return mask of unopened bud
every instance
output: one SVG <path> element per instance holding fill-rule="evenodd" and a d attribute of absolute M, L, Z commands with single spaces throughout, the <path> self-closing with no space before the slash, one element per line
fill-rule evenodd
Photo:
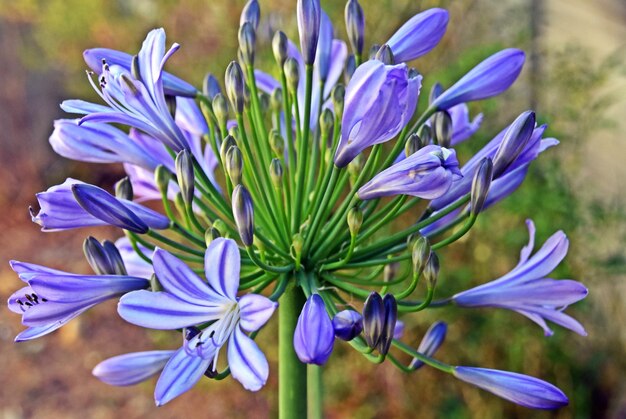
<path fill-rule="evenodd" d="M 221 88 L 217 79 L 213 74 L 207 73 L 204 79 L 203 84 L 203 94 L 211 100 L 213 100 L 216 95 L 221 93 Z"/>
<path fill-rule="evenodd" d="M 244 7 L 241 14 L 240 19 L 240 26 L 242 26 L 246 23 L 250 23 L 253 29 L 256 31 L 258 27 L 260 19 L 260 8 L 258 0 L 249 0 Z"/>
<path fill-rule="evenodd" d="M 360 174 L 362 170 L 365 163 L 364 158 L 362 153 L 356 156 L 348 165 L 348 172 L 351 178 L 355 178 L 356 179 Z"/>
<path fill-rule="evenodd" d="M 160 191 L 163 193 L 167 193 L 168 188 L 171 177 L 171 172 L 163 165 L 159 165 L 155 170 L 155 183 Z"/>
<path fill-rule="evenodd" d="M 240 149 L 236 146 L 232 146 L 226 151 L 224 163 L 225 170 L 229 177 L 233 185 L 239 185 L 241 182 L 243 167 L 243 160 L 242 155 Z"/>
<path fill-rule="evenodd" d="M 330 109 L 326 108 L 322 112 L 319 119 L 319 123 L 322 134 L 328 136 L 332 136 L 334 125 L 334 115 Z"/>
<path fill-rule="evenodd" d="M 112 274 L 112 269 L 109 260 L 103 247 L 98 240 L 91 236 L 86 238 L 83 244 L 83 250 L 86 258 L 90 266 L 97 275 L 105 275 Z"/>
<path fill-rule="evenodd" d="M 431 88 L 429 96 L 429 103 L 433 103 L 437 97 L 438 97 L 442 94 L 444 90 L 442 85 L 438 82 L 436 82 Z"/>
<path fill-rule="evenodd" d="M 298 62 L 292 57 L 288 57 L 284 64 L 284 70 L 288 88 L 292 95 L 296 95 L 297 93 L 299 81 L 299 69 Z"/>
<path fill-rule="evenodd" d="M 344 102 L 345 96 L 345 86 L 342 84 L 338 84 L 331 90 L 331 95 L 333 106 L 334 111 L 339 119 L 341 119 L 343 115 Z"/>
<path fill-rule="evenodd" d="M 424 267 L 423 272 L 424 277 L 427 283 L 427 287 L 430 289 L 435 287 L 438 277 L 440 268 L 438 256 L 432 250 L 429 257 Z"/>
<path fill-rule="evenodd" d="M 228 115 L 228 104 L 225 98 L 221 93 L 217 93 L 214 97 L 212 103 L 213 112 L 215 116 L 220 127 L 227 125 Z"/>
<path fill-rule="evenodd" d="M 437 322 L 433 323 L 427 331 L 421 341 L 417 349 L 418 352 L 428 357 L 432 357 L 440 346 L 443 344 L 447 331 L 447 323 L 438 320 Z M 416 358 L 414 358 L 409 366 L 410 369 L 415 370 L 425 365 L 423 362 Z"/>
<path fill-rule="evenodd" d="M 270 108 L 273 112 L 278 113 L 282 110 L 283 102 L 283 93 L 281 88 L 278 88 L 274 89 L 270 97 Z"/>
<path fill-rule="evenodd" d="M 385 325 L 385 309 L 382 297 L 376 292 L 371 292 L 365 301 L 363 309 L 362 319 L 363 329 L 363 336 L 369 348 L 376 348 L 379 344 L 382 332 Z"/>
<path fill-rule="evenodd" d="M 427 125 L 422 125 L 417 131 L 417 135 L 420 137 L 422 145 L 424 146 L 428 145 L 432 143 L 433 135 L 431 127 Z"/>
<path fill-rule="evenodd" d="M 288 57 L 288 39 L 284 32 L 280 31 L 276 31 L 274 35 L 272 42 L 272 48 L 275 59 L 277 63 L 280 67 L 283 67 Z"/>
<path fill-rule="evenodd" d="M 241 138 L 240 135 L 240 133 L 238 125 L 235 124 L 228 128 L 228 133 L 233 139 L 238 140 Z"/>
<path fill-rule="evenodd" d="M 205 239 L 206 246 L 208 247 L 212 241 L 220 237 L 221 237 L 220 231 L 216 228 L 212 226 L 205 231 L 204 239 Z"/>
<path fill-rule="evenodd" d="M 349 209 L 347 216 L 347 222 L 351 236 L 356 236 L 361 228 L 363 221 L 363 211 L 358 207 L 356 206 Z"/>
<path fill-rule="evenodd" d="M 423 144 L 421 139 L 417 134 L 413 133 L 409 137 L 406 142 L 405 147 L 405 154 L 407 157 L 413 154 L 423 147 Z"/>
<path fill-rule="evenodd" d="M 353 310 L 343 310 L 335 315 L 332 321 L 334 332 L 336 337 L 345 341 L 350 341 L 360 334 L 363 328 L 362 323 L 362 318 L 361 314 Z"/>
<path fill-rule="evenodd" d="M 103 240 L 102 246 L 106 254 L 112 269 L 113 274 L 118 275 L 127 275 L 127 271 L 124 262 L 120 253 L 118 249 L 113 242 L 107 240 Z"/>
<path fill-rule="evenodd" d="M 266 114 L 268 110 L 270 107 L 271 100 L 270 95 L 264 92 L 259 92 L 259 104 L 261 111 L 262 114 Z"/>
<path fill-rule="evenodd" d="M 386 294 L 383 298 L 383 302 L 385 313 L 383 330 L 377 347 L 379 351 L 382 355 L 386 355 L 389 351 L 392 341 L 394 337 L 397 319 L 397 303 L 395 297 L 391 294 Z"/>
<path fill-rule="evenodd" d="M 213 228 L 215 231 L 214 235 L 220 235 L 218 236 L 226 237 L 228 230 L 226 223 L 222 220 L 218 219 L 213 222 L 212 230 Z"/>
<path fill-rule="evenodd" d="M 283 168 L 280 159 L 276 158 L 273 158 L 270 164 L 270 176 L 273 184 L 275 188 L 282 188 Z"/>
<path fill-rule="evenodd" d="M 493 178 L 499 178 L 503 173 L 515 160 L 522 152 L 532 135 L 535 125 L 535 113 L 532 111 L 526 111 L 519 115 L 516 119 L 509 127 L 505 133 L 501 143 L 493 159 Z"/>
<path fill-rule="evenodd" d="M 393 65 L 394 63 L 394 59 L 392 51 L 388 44 L 384 44 L 378 51 L 375 58 L 376 59 L 382 62 L 386 65 Z"/>
<path fill-rule="evenodd" d="M 351 54 L 347 57 L 345 66 L 344 71 L 344 80 L 346 84 L 348 84 L 356 70 L 356 61 L 355 56 Z"/>
<path fill-rule="evenodd" d="M 250 22 L 246 22 L 239 28 L 238 35 L 239 47 L 242 54 L 242 59 L 246 66 L 254 66 L 255 53 L 256 35 L 254 26 Z"/>
<path fill-rule="evenodd" d="M 232 199 L 233 213 L 242 243 L 246 246 L 252 246 L 254 234 L 254 212 L 252 199 L 248 191 L 243 185 L 239 184 L 235 188 L 233 192 Z"/>
<path fill-rule="evenodd" d="M 470 210 L 472 215 L 475 216 L 482 211 L 484 205 L 488 194 L 492 179 L 493 171 L 493 164 L 490 158 L 487 157 L 482 160 L 474 176 L 471 189 L 471 203 Z"/>
<path fill-rule="evenodd" d="M 297 233 L 293 235 L 292 240 L 291 250 L 292 250 L 294 256 L 298 259 L 299 259 L 302 253 L 302 249 L 304 244 L 304 239 L 302 235 L 303 234 Z"/>
<path fill-rule="evenodd" d="M 220 148 L 220 156 L 223 162 L 227 161 L 226 160 L 226 154 L 229 149 L 233 146 L 237 146 L 237 142 L 233 136 L 231 135 L 227 135 L 222 142 Z"/>
<path fill-rule="evenodd" d="M 355 55 L 362 55 L 364 40 L 365 20 L 364 14 L 362 8 L 357 0 L 350 0 L 346 3 L 345 12 L 345 20 L 348 37 L 350 44 Z"/>
<path fill-rule="evenodd" d="M 271 149 L 276 157 L 282 157 L 284 153 L 284 145 L 285 143 L 283 138 L 279 131 L 274 128 L 270 133 L 269 140 Z"/>
<path fill-rule="evenodd" d="M 389 263 L 387 264 L 386 264 L 383 270 L 383 281 L 386 282 L 390 282 L 394 280 L 396 276 L 398 268 L 398 264 L 396 263 Z"/>
<path fill-rule="evenodd" d="M 381 45 L 379 44 L 374 44 L 370 47 L 369 54 L 369 59 L 371 60 L 376 59 L 376 56 L 381 47 Z"/>
<path fill-rule="evenodd" d="M 131 201 L 133 200 L 133 189 L 132 184 L 128 176 L 126 176 L 118 181 L 115 185 L 115 194 L 117 198 L 123 199 Z"/>
<path fill-rule="evenodd" d="M 188 206 L 192 203 L 194 196 L 194 181 L 195 183 L 193 160 L 191 153 L 185 149 L 178 153 L 175 162 L 178 184 L 180 188 L 183 200 Z"/>
<path fill-rule="evenodd" d="M 313 65 L 315 59 L 319 37 L 321 16 L 320 0 L 297 0 L 297 18 L 300 37 L 300 42 L 303 61 L 307 65 Z"/>
<path fill-rule="evenodd" d="M 431 253 L 429 240 L 425 237 L 421 236 L 413 242 L 411 246 L 412 266 L 414 274 L 419 275 L 422 273 L 430 256 Z"/>
<path fill-rule="evenodd" d="M 237 114 L 242 114 L 245 106 L 245 100 L 244 96 L 245 84 L 242 70 L 240 66 L 237 62 L 233 61 L 228 66 L 226 71 L 225 82 L 226 91 L 230 101 L 231 106 Z"/>
<path fill-rule="evenodd" d="M 452 135 L 453 129 L 451 116 L 447 111 L 443 110 L 438 112 L 433 116 L 432 123 L 432 127 L 434 132 L 434 136 L 438 145 L 448 148 L 451 144 Z"/>

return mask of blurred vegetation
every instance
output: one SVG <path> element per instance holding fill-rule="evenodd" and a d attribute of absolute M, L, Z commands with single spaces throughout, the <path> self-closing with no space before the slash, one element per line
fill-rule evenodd
<path fill-rule="evenodd" d="M 5 85 L 0 92 L 7 114 L 0 116 L 3 153 L 0 174 L 10 180 L 0 196 L 0 208 L 19 212 L 15 219 L 26 225 L 23 209 L 32 199 L 32 194 L 70 175 L 94 182 L 113 181 L 121 174 L 120 167 L 87 165 L 54 157 L 46 141 L 53 119 L 62 115 L 56 104 L 65 97 L 96 98 L 85 78 L 81 52 L 88 47 L 101 46 L 135 52 L 149 28 L 164 26 L 170 42 L 183 44 L 167 68 L 199 86 L 207 70 L 221 77 L 228 62 L 234 58 L 239 14 L 244 1 L 168 0 L 114 0 L 0 0 L 0 45 L 4 63 L 0 65 Z M 602 299 L 591 298 L 567 310 L 585 325 L 590 335 L 584 339 L 555 325 L 555 336 L 545 339 L 540 328 L 522 316 L 504 310 L 433 310 L 407 319 L 406 336 L 416 344 L 430 323 L 440 319 L 449 322 L 449 337 L 437 356 L 449 362 L 510 370 L 540 377 L 556 384 L 570 396 L 571 406 L 554 413 L 530 412 L 427 369 L 406 377 L 389 365 L 373 366 L 339 342 L 325 372 L 328 417 L 484 417 L 618 417 L 626 396 L 622 374 L 626 369 L 624 333 L 615 333 L 626 318 L 623 302 L 614 300 L 609 289 Z M 624 65 L 617 55 L 595 64 L 588 51 L 576 45 L 558 51 L 546 47 L 536 53 L 543 62 L 541 75 L 524 73 L 513 89 L 498 98 L 470 105 L 471 114 L 485 113 L 483 125 L 477 134 L 458 150 L 463 162 L 537 98 L 540 118 L 551 125 L 547 135 L 557 137 L 562 143 L 533 163 L 525 184 L 510 198 L 481 217 L 470 235 L 441 254 L 444 264 L 442 283 L 451 293 L 494 278 L 516 266 L 519 251 L 528 239 L 524 219 L 531 217 L 537 224 L 538 245 L 558 229 L 564 229 L 572 241 L 570 253 L 553 277 L 582 279 L 590 288 L 624 273 L 624 253 L 612 250 L 592 251 L 609 236 L 623 243 L 624 207 L 618 202 L 589 202 L 573 185 L 572 176 L 584 161 L 579 145 L 600 129 L 610 129 L 612 122 L 605 112 L 619 96 L 607 86 Z M 425 76 L 422 100 L 435 80 L 449 86 L 482 58 L 503 47 L 531 48 L 533 33 L 529 1 L 462 0 L 458 1 L 362 0 L 367 20 L 366 45 L 384 40 L 403 22 L 419 10 L 434 6 L 448 8 L 452 14 L 448 32 L 438 49 L 414 63 Z M 259 336 L 272 364 L 272 377 L 268 388 L 258 395 L 250 395 L 231 382 L 206 382 L 189 397 L 201 402 L 205 398 L 214 415 L 261 417 L 274 411 L 276 379 L 275 331 L 271 328 Z M 258 40 L 267 53 L 259 55 L 258 67 L 270 70 L 273 66 L 268 43 L 275 28 L 281 28 L 296 40 L 295 7 L 293 0 L 262 1 L 263 27 Z M 336 36 L 344 39 L 343 2 L 321 2 L 336 26 Z M 111 390 L 102 411 L 119 411 L 125 390 Z M 66 386 L 84 386 L 97 394 L 104 385 L 93 379 L 87 383 L 73 382 L 69 368 Z M 158 412 L 187 412 L 188 407 L 182 399 Z M 11 231 L 38 237 L 36 229 L 20 226 Z M 104 357 L 118 354 L 99 346 L 99 356 L 86 369 Z M 77 245 L 67 263 L 79 264 L 80 256 Z M 150 337 L 167 348 L 172 345 L 158 333 Z M 12 403 L 25 404 L 26 394 L 15 394 Z M 117 348 L 122 352 L 144 349 L 127 344 Z M 153 383 L 140 386 L 148 399 Z M 105 322 L 115 336 L 116 319 Z M 54 393 L 39 395 L 41 404 L 44 397 L 55 398 Z M 130 409 L 130 418 L 142 415 Z M 125 334 L 138 332 L 125 326 Z M 23 254 L 30 254 L 28 245 L 24 245 Z M 596 307 L 590 301 L 608 303 Z"/>

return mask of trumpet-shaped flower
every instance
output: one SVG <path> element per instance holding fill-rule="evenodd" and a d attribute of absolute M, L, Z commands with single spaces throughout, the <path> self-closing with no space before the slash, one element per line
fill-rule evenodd
<path fill-rule="evenodd" d="M 93 369 L 92 374 L 102 381 L 108 384 L 118 386 L 127 386 L 136 384 L 142 382 L 161 371 L 175 352 L 172 350 L 158 350 L 154 351 L 150 351 L 130 353 L 113 357 L 101 362 Z"/>

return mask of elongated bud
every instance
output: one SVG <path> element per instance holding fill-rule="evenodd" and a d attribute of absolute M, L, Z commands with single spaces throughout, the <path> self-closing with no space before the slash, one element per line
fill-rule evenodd
<path fill-rule="evenodd" d="M 384 313 L 384 326 L 377 348 L 382 355 L 386 355 L 389 350 L 396 331 L 397 313 L 397 303 L 395 297 L 391 294 L 387 294 L 383 297 Z"/>
<path fill-rule="evenodd" d="M 224 161 L 225 169 L 233 185 L 239 185 L 241 182 L 243 167 L 243 161 L 242 154 L 240 150 L 237 146 L 231 146 L 226 152 Z"/>
<path fill-rule="evenodd" d="M 115 185 L 115 194 L 117 198 L 123 199 L 127 200 L 132 201 L 134 197 L 132 184 L 128 176 L 126 176 L 118 181 Z"/>
<path fill-rule="evenodd" d="M 270 97 L 270 108 L 274 113 L 278 113 L 282 110 L 283 102 L 283 93 L 281 88 L 277 88 L 272 91 L 272 93 Z"/>
<path fill-rule="evenodd" d="M 425 279 L 427 283 L 427 288 L 435 288 L 438 277 L 440 268 L 438 255 L 431 251 L 428 260 L 425 265 L 423 270 L 423 274 Z"/>
<path fill-rule="evenodd" d="M 216 228 L 212 226 L 205 231 L 205 233 L 204 237 L 206 246 L 208 247 L 212 241 L 220 237 L 221 237 L 220 231 Z"/>
<path fill-rule="evenodd" d="M 393 54 L 390 47 L 386 44 L 382 46 L 381 47 L 376 54 L 375 60 L 376 59 L 382 62 L 387 65 L 393 65 L 394 63 L 394 59 Z"/>
<path fill-rule="evenodd" d="M 276 158 L 273 158 L 270 164 L 270 176 L 273 184 L 275 188 L 282 188 L 283 168 L 280 159 Z"/>
<path fill-rule="evenodd" d="M 346 60 L 346 64 L 344 70 L 344 80 L 346 84 L 348 84 L 356 70 L 356 59 L 354 55 L 350 54 L 347 58 Z"/>
<path fill-rule="evenodd" d="M 431 127 L 427 125 L 423 125 L 418 129 L 417 134 L 420 138 L 423 146 L 425 146 L 431 144 L 433 139 L 433 135 Z"/>
<path fill-rule="evenodd" d="M 254 26 L 250 22 L 246 22 L 239 28 L 238 35 L 239 47 L 242 54 L 243 61 L 246 66 L 254 66 L 255 53 L 256 35 Z"/>
<path fill-rule="evenodd" d="M 255 32 L 258 28 L 260 17 L 260 8 L 258 0 L 249 0 L 244 7 L 241 14 L 240 19 L 240 27 L 246 23 L 250 23 Z"/>
<path fill-rule="evenodd" d="M 385 265 L 383 272 L 383 281 L 386 282 L 390 282 L 394 280 L 396 276 L 398 268 L 398 264 L 396 263 L 390 263 Z"/>
<path fill-rule="evenodd" d="M 203 84 L 203 94 L 211 100 L 213 100 L 216 94 L 221 94 L 221 88 L 219 82 L 215 76 L 211 73 L 207 73 L 204 79 Z"/>
<path fill-rule="evenodd" d="M 338 84 L 331 90 L 331 96 L 333 104 L 333 108 L 338 118 L 341 119 L 343 115 L 344 102 L 345 96 L 345 86 L 342 84 Z"/>
<path fill-rule="evenodd" d="M 226 91 L 230 101 L 231 106 L 237 114 L 242 114 L 245 106 L 245 100 L 244 96 L 245 84 L 241 67 L 236 61 L 232 61 L 228 66 L 226 72 L 225 81 Z"/>
<path fill-rule="evenodd" d="M 382 297 L 376 292 L 372 292 L 367 298 L 364 304 L 362 319 L 363 327 L 363 335 L 367 344 L 371 348 L 376 348 L 379 344 L 382 332 L 385 325 L 385 310 Z"/>
<path fill-rule="evenodd" d="M 351 47 L 355 55 L 361 55 L 363 51 L 364 41 L 365 19 L 362 7 L 357 0 L 350 0 L 346 3 L 345 12 L 345 20 L 348 37 Z"/>
<path fill-rule="evenodd" d="M 371 60 L 376 59 L 376 56 L 381 47 L 381 45 L 379 44 L 372 44 L 369 51 L 369 59 Z"/>
<path fill-rule="evenodd" d="M 532 135 L 535 125 L 535 113 L 532 111 L 525 111 L 516 118 L 506 131 L 493 160 L 493 177 L 498 178 L 521 153 Z"/>
<path fill-rule="evenodd" d="M 450 147 L 453 129 L 451 115 L 446 111 L 438 111 L 433 117 L 433 121 L 434 135 L 438 145 L 442 147 L 448 148 Z"/>
<path fill-rule="evenodd" d="M 322 134 L 327 136 L 331 136 L 333 131 L 334 125 L 334 115 L 330 109 L 326 108 L 322 112 L 319 119 L 319 123 Z"/>
<path fill-rule="evenodd" d="M 288 39 L 284 32 L 280 31 L 276 31 L 273 37 L 272 42 L 272 48 L 275 60 L 282 69 L 288 57 Z"/>
<path fill-rule="evenodd" d="M 420 137 L 415 133 L 414 133 L 409 136 L 405 145 L 405 154 L 407 157 L 413 154 L 423 147 L 424 146 Z"/>
<path fill-rule="evenodd" d="M 239 184 L 234 189 L 232 197 L 233 213 L 242 243 L 246 246 L 252 246 L 254 234 L 254 212 L 252 199 L 248 191 L 243 185 Z"/>
<path fill-rule="evenodd" d="M 347 222 L 351 236 L 356 236 L 360 229 L 363 222 L 363 213 L 360 208 L 355 206 L 349 209 L 347 216 Z"/>
<path fill-rule="evenodd" d="M 217 93 L 214 97 L 212 102 L 212 106 L 214 114 L 220 127 L 227 125 L 228 115 L 228 104 L 225 98 L 221 93 Z"/>
<path fill-rule="evenodd" d="M 285 61 L 284 67 L 285 75 L 287 83 L 288 88 L 291 94 L 293 95 L 297 94 L 297 92 L 299 81 L 299 73 L 298 62 L 294 58 L 290 57 Z"/>
<path fill-rule="evenodd" d="M 487 157 L 482 160 L 474 176 L 471 189 L 471 206 L 470 210 L 472 215 L 475 216 L 479 214 L 482 210 L 488 194 L 492 179 L 493 171 L 493 164 L 490 158 Z"/>
<path fill-rule="evenodd" d="M 432 357 L 440 346 L 443 344 L 447 331 L 447 324 L 442 321 L 437 321 L 430 326 L 421 341 L 417 349 L 418 352 L 428 357 Z M 414 358 L 410 364 L 409 368 L 416 370 L 423 366 L 423 362 L 416 358 Z"/>
<path fill-rule="evenodd" d="M 220 156 L 223 162 L 227 161 L 226 160 L 226 154 L 229 149 L 233 146 L 237 146 L 237 143 L 235 139 L 232 135 L 227 135 L 222 142 L 221 146 L 220 147 Z"/>
<path fill-rule="evenodd" d="M 320 30 L 321 8 L 319 0 L 297 0 L 297 18 L 301 49 L 304 62 L 307 65 L 312 65 L 315 60 Z"/>
<path fill-rule="evenodd" d="M 270 95 L 264 92 L 259 92 L 259 104 L 261 111 L 262 114 L 268 113 L 267 112 L 270 107 L 271 98 Z"/>
<path fill-rule="evenodd" d="M 228 135 L 229 135 L 234 138 L 237 142 L 241 137 L 240 136 L 240 133 L 238 125 L 235 124 L 228 128 Z"/>
<path fill-rule="evenodd" d="M 117 248 L 111 242 L 105 241 L 103 245 L 97 240 L 90 236 L 83 242 L 83 250 L 86 258 L 90 266 L 96 274 L 103 275 L 126 275 L 126 270 L 120 254 Z"/>
<path fill-rule="evenodd" d="M 332 353 L 334 341 L 334 331 L 333 324 L 326 310 L 322 297 L 317 294 L 313 294 L 307 300 L 298 319 L 293 339 L 294 350 L 301 362 L 311 364 L 324 365 Z"/>
<path fill-rule="evenodd" d="M 345 341 L 350 341 L 360 334 L 363 328 L 362 323 L 362 318 L 361 314 L 353 310 L 343 310 L 335 315 L 332 321 L 334 332 L 336 337 Z"/>
<path fill-rule="evenodd" d="M 412 244 L 411 250 L 412 260 L 412 264 L 413 270 L 416 275 L 420 275 L 423 271 L 428 260 L 431 252 L 430 247 L 430 243 L 426 237 L 420 236 Z"/>
<path fill-rule="evenodd" d="M 142 81 L 139 65 L 139 60 L 137 55 L 134 55 L 131 60 L 131 65 L 130 70 L 132 77 L 139 81 Z"/>
<path fill-rule="evenodd" d="M 171 172 L 163 165 L 159 165 L 155 170 L 155 183 L 161 193 L 167 193 L 168 188 L 171 177 Z"/>
<path fill-rule="evenodd" d="M 284 140 L 282 136 L 278 130 L 274 129 L 270 132 L 269 140 L 270 146 L 273 152 L 276 157 L 283 157 L 284 153 Z"/>
<path fill-rule="evenodd" d="M 186 205 L 190 205 L 192 203 L 194 196 L 194 185 L 195 179 L 194 174 L 193 159 L 190 152 L 185 149 L 178 153 L 175 162 L 178 183 L 181 191 L 182 197 Z"/>
<path fill-rule="evenodd" d="M 364 158 L 362 154 L 358 154 L 348 165 L 348 172 L 351 178 L 357 178 L 361 172 L 363 168 L 365 163 Z"/>
<path fill-rule="evenodd" d="M 106 254 L 112 269 L 113 274 L 118 275 L 127 275 L 127 271 L 124 262 L 120 253 L 118 249 L 114 243 L 108 240 L 104 240 L 102 243 L 102 246 Z"/>
<path fill-rule="evenodd" d="M 294 256 L 299 260 L 301 256 L 304 243 L 304 239 L 302 235 L 303 234 L 297 233 L 293 235 L 292 240 L 291 250 L 292 250 Z"/>
<path fill-rule="evenodd" d="M 442 94 L 444 90 L 442 85 L 438 82 L 435 82 L 431 88 L 429 96 L 429 103 L 431 104 Z"/>

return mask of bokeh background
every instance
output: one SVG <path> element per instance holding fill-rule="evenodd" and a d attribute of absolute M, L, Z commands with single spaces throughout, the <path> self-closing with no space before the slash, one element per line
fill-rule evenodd
<path fill-rule="evenodd" d="M 478 133 L 458 150 L 463 161 L 524 109 L 534 108 L 561 144 L 533 163 L 526 183 L 507 201 L 483 215 L 470 235 L 441 254 L 445 264 L 442 280 L 452 292 L 496 277 L 512 268 L 527 238 L 524 220 L 531 216 L 538 226 L 538 244 L 560 228 L 571 238 L 570 253 L 554 277 L 580 279 L 590 288 L 589 298 L 567 310 L 584 324 L 590 336 L 582 338 L 557 326 L 555 336 L 546 339 L 539 327 L 515 313 L 495 310 L 432 310 L 406 320 L 408 340 L 416 344 L 430 323 L 438 319 L 449 321 L 449 337 L 437 356 L 451 363 L 512 370 L 540 377 L 556 384 L 571 397 L 571 405 L 554 413 L 536 412 L 518 407 L 427 368 L 406 376 L 391 365 L 373 366 L 341 343 L 325 369 L 326 413 L 329 418 L 541 417 L 575 418 L 626 418 L 626 251 L 623 245 L 626 238 L 626 3 L 622 0 L 460 0 L 453 1 L 361 0 L 367 19 L 366 45 L 384 41 L 400 24 L 420 10 L 437 5 L 451 10 L 449 29 L 440 46 L 414 64 L 424 75 L 427 89 L 436 80 L 447 86 L 487 55 L 505 46 L 526 49 L 530 58 L 517 84 L 499 98 L 469 105 L 472 113 L 484 112 L 484 122 Z M 167 68 L 199 86 L 207 70 L 221 77 L 226 64 L 234 58 L 239 14 L 244 1 L 222 0 L 0 0 L 0 292 L 3 302 L 20 283 L 7 264 L 9 259 L 26 260 L 78 272 L 90 272 L 81 251 L 83 237 L 115 238 L 115 231 L 104 229 L 43 234 L 29 219 L 27 207 L 36 203 L 34 194 L 70 176 L 108 186 L 122 176 L 121 166 L 79 164 L 54 155 L 47 141 L 54 119 L 64 116 L 58 106 L 62 99 L 78 97 L 97 100 L 85 77 L 81 51 L 95 45 L 136 52 L 148 29 L 163 25 L 170 39 L 183 45 Z M 220 382 L 205 380 L 192 391 L 164 407 L 155 409 L 152 399 L 153 381 L 129 389 L 105 386 L 90 375 L 91 368 L 104 358 L 130 351 L 178 346 L 167 334 L 150 334 L 119 319 L 112 302 L 99 306 L 53 334 L 35 341 L 17 344 L 11 342 L 21 328 L 19 318 L 3 308 L 0 319 L 0 418 L 270 417 L 275 415 L 277 380 L 275 319 L 259 337 L 271 364 L 270 382 L 260 393 L 247 393 L 231 379 Z M 270 35 L 279 27 L 296 39 L 295 0 L 262 0 L 263 27 L 258 44 L 268 51 Z M 344 38 L 343 1 L 321 1 L 336 25 L 336 36 Z M 260 67 L 272 68 L 270 55 L 259 57 Z"/>

